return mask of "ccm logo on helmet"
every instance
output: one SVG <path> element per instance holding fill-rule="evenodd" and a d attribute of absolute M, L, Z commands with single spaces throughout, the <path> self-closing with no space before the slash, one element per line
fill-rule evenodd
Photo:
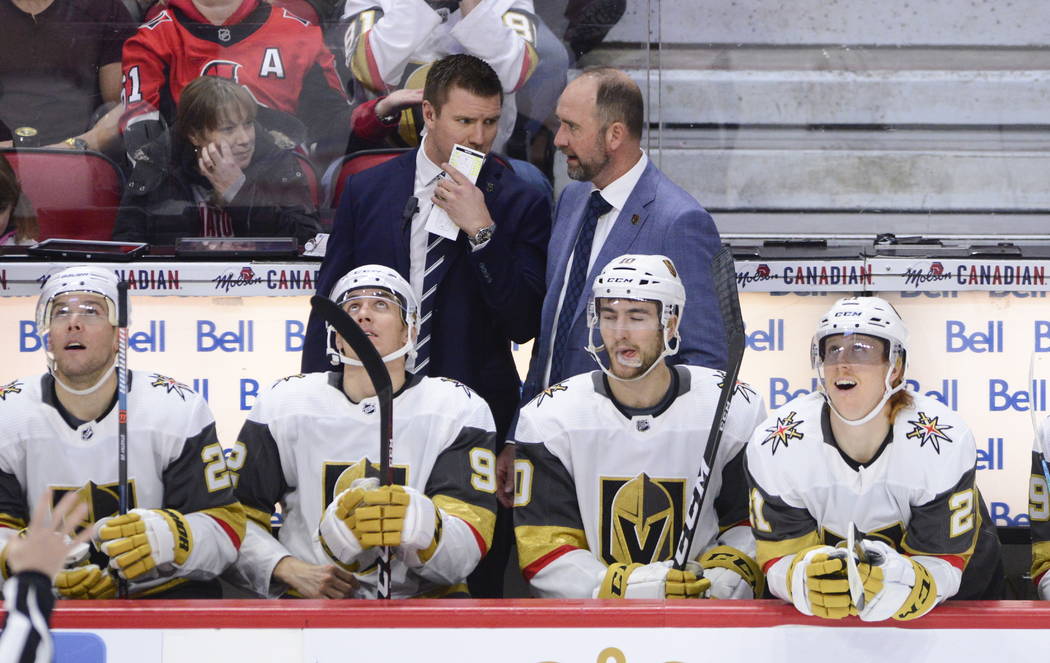
<path fill-rule="evenodd" d="M 858 311 L 842 311 L 834 313 L 833 317 L 858 317 L 862 315 L 862 313 Z"/>

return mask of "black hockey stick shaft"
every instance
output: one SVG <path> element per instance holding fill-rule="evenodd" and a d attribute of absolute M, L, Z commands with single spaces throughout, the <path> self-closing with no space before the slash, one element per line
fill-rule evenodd
<path fill-rule="evenodd" d="M 310 299 L 313 310 L 335 329 L 349 345 L 363 365 L 376 393 L 380 412 L 380 480 L 382 485 L 393 485 L 393 471 L 391 461 L 393 416 L 393 389 L 389 373 L 384 362 L 372 342 L 352 317 L 328 298 L 315 295 Z M 384 545 L 380 550 L 377 584 L 377 598 L 390 599 L 390 548 Z"/>
<path fill-rule="evenodd" d="M 127 408 L 128 386 L 127 352 L 128 332 L 128 283 L 121 279 L 117 285 L 118 358 L 117 365 L 118 422 L 118 510 L 120 515 L 126 515 L 129 509 L 128 462 Z M 118 587 L 119 598 L 127 598 L 128 588 L 126 579 L 119 578 Z"/>
<path fill-rule="evenodd" d="M 745 336 L 736 283 L 736 271 L 731 249 L 724 247 L 713 257 L 711 271 L 713 284 L 722 319 L 728 351 L 728 361 L 725 374 L 698 474 L 691 493 L 683 527 L 674 556 L 674 568 L 682 571 L 689 560 L 689 554 L 704 505 L 711 471 L 717 455 L 745 349 Z"/>

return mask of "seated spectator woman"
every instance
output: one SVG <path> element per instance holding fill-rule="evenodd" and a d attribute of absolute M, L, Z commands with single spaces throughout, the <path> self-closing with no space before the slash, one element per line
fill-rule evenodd
<path fill-rule="evenodd" d="M 142 241 L 160 245 L 173 245 L 178 237 L 283 236 L 294 237 L 301 243 L 313 237 L 320 229 L 304 172 L 291 150 L 293 143 L 281 134 L 269 134 L 255 123 L 257 106 L 247 89 L 225 79 L 208 76 L 196 79 L 185 87 L 177 109 L 175 125 L 169 132 L 146 146 L 132 173 L 115 225 L 114 240 Z"/>
<path fill-rule="evenodd" d="M 35 242 L 38 231 L 38 225 L 34 210 L 22 191 L 21 186 L 11 166 L 4 157 L 0 154 L 0 246 L 27 245 Z"/>

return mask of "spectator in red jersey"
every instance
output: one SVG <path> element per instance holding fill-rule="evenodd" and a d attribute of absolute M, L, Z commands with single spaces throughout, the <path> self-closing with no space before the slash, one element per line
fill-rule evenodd
<path fill-rule="evenodd" d="M 303 170 L 292 151 L 294 143 L 279 133 L 273 135 L 255 122 L 257 106 L 247 89 L 222 78 L 205 76 L 192 81 L 183 91 L 172 131 L 142 148 L 115 224 L 114 239 L 172 246 L 178 237 L 283 236 L 294 237 L 302 244 L 320 230 Z"/>
<path fill-rule="evenodd" d="M 340 154 L 345 150 L 351 109 L 334 67 L 334 58 L 324 45 L 320 29 L 291 12 L 261 0 L 165 0 L 160 9 L 125 45 L 123 55 L 123 97 L 127 109 L 121 121 L 129 156 L 135 161 L 142 146 L 163 133 L 163 122 L 170 122 L 185 87 L 198 76 L 213 76 L 229 79 L 245 88 L 259 105 L 269 109 L 268 117 L 277 112 L 294 116 L 306 126 L 309 141 L 324 155 Z"/>
<path fill-rule="evenodd" d="M 12 133 L 19 128 L 31 128 L 36 131 L 30 138 L 32 144 L 103 150 L 118 137 L 117 124 L 119 113 L 105 114 L 107 104 L 115 107 L 120 97 L 121 51 L 124 40 L 134 34 L 134 22 L 120 0 L 0 0 L 0 25 L 4 26 L 0 47 L 0 147 L 11 145 Z"/>
<path fill-rule="evenodd" d="M 34 243 L 38 230 L 38 223 L 33 208 L 22 191 L 16 175 L 6 158 L 0 155 L 0 246 L 25 245 Z"/>

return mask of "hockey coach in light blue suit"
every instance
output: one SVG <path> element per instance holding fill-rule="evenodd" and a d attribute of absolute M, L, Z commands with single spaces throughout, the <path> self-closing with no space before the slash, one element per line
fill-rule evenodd
<path fill-rule="evenodd" d="M 625 253 L 668 255 L 680 271 L 692 307 L 681 323 L 682 347 L 674 358 L 675 362 L 723 369 L 726 359 L 725 339 L 710 273 L 711 259 L 721 246 L 719 235 L 711 216 L 694 199 L 652 164 L 640 147 L 644 110 L 639 87 L 622 71 L 605 67 L 587 70 L 566 87 L 556 107 L 560 125 L 554 144 L 566 155 L 569 177 L 579 181 L 566 187 L 559 199 L 549 247 L 540 335 L 523 392 L 525 403 L 543 389 L 574 375 L 595 369 L 594 362 L 585 350 L 587 332 L 586 297 L 581 294 L 610 260 Z"/>

